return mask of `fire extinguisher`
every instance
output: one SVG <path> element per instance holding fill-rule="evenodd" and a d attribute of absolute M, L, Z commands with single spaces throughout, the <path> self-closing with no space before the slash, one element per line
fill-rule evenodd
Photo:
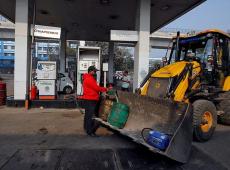
<path fill-rule="evenodd" d="M 30 99 L 33 100 L 35 100 L 37 96 L 37 86 L 33 83 L 31 87 L 30 95 Z"/>

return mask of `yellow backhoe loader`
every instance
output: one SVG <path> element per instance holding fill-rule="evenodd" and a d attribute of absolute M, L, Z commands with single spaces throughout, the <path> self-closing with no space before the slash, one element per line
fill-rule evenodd
<path fill-rule="evenodd" d="M 157 70 L 148 74 L 142 83 L 137 94 L 117 91 L 119 102 L 129 105 L 129 115 L 124 128 L 118 128 L 112 125 L 108 122 L 99 118 L 97 119 L 105 126 L 121 133 L 122 134 L 147 147 L 151 150 L 166 156 L 180 162 L 186 162 L 189 157 L 192 139 L 202 142 L 210 139 L 214 133 L 217 122 L 217 114 L 219 123 L 230 124 L 230 36 L 222 31 L 216 30 L 208 30 L 192 36 L 183 37 L 179 35 L 172 39 L 172 47 L 169 48 L 170 54 L 165 65 Z M 148 140 L 148 136 L 153 134 L 153 131 L 149 133 L 143 132 L 147 129 L 153 130 L 160 132 L 169 136 L 169 143 L 165 149 L 155 147 L 156 141 L 161 142 L 154 138 L 154 145 Z"/>

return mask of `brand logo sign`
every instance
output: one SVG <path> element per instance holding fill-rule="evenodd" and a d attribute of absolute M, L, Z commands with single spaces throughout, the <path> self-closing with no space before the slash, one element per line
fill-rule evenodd
<path fill-rule="evenodd" d="M 34 30 L 32 27 L 31 31 L 31 35 L 33 35 L 33 29 L 34 31 L 34 36 L 37 37 L 42 37 L 49 38 L 60 39 L 61 33 L 61 28 L 57 27 L 44 26 L 40 25 L 35 25 Z"/>

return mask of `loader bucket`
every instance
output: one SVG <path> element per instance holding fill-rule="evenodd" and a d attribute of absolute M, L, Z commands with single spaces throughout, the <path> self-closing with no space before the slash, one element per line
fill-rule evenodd
<path fill-rule="evenodd" d="M 190 154 L 192 139 L 192 108 L 190 104 L 182 103 L 177 103 L 170 100 L 160 99 L 150 97 L 146 96 L 141 96 L 136 94 L 125 92 L 118 91 L 118 96 L 119 102 L 129 105 L 129 116 L 124 128 L 120 129 L 111 125 L 107 122 L 99 118 L 96 118 L 102 125 L 110 129 L 112 129 L 130 138 L 135 142 L 145 146 L 151 151 L 158 153 L 177 161 L 183 163 L 187 162 Z M 163 151 L 148 144 L 141 133 L 144 128 L 150 128 L 162 132 L 171 136 L 170 142 L 167 148 Z"/>

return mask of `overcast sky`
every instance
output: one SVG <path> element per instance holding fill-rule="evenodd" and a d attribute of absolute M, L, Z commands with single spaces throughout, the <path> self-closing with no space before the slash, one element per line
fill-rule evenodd
<path fill-rule="evenodd" d="M 176 20 L 168 25 L 164 26 L 167 28 L 189 29 L 202 30 L 216 28 L 225 31 L 230 30 L 230 0 L 206 0 L 206 2 L 205 2 L 199 6 L 189 12 Z M 150 53 L 150 58 L 160 58 L 164 56 L 166 52 L 166 50 L 156 49 L 152 49 Z"/>
<path fill-rule="evenodd" d="M 217 28 L 222 30 L 225 31 L 230 30 L 230 0 L 208 0 L 202 4 L 189 12 L 165 27 L 172 28 L 181 28 L 196 29 L 201 30 L 213 28 Z"/>

